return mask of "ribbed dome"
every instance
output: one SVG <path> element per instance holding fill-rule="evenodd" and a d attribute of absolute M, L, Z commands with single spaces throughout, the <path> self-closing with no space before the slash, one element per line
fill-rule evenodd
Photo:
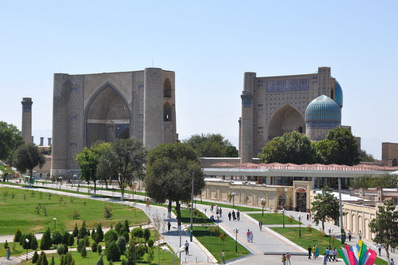
<path fill-rule="evenodd" d="M 336 81 L 335 93 L 336 103 L 339 105 L 340 109 L 343 105 L 343 92 L 341 87 L 339 83 Z"/>
<path fill-rule="evenodd" d="M 338 104 L 333 100 L 325 95 L 321 95 L 312 101 L 307 107 L 305 114 L 305 119 L 306 123 L 336 123 L 341 124 L 341 110 Z"/>

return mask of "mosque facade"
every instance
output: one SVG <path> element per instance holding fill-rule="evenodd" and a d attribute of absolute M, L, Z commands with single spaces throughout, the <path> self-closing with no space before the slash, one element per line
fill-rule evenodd
<path fill-rule="evenodd" d="M 175 73 L 171 71 L 166 71 L 159 68 L 148 68 L 140 71 L 77 75 L 59 74 L 54 74 L 53 115 L 53 138 L 51 175 L 56 176 L 66 176 L 80 172 L 79 166 L 75 160 L 76 155 L 85 147 L 89 147 L 97 141 L 113 142 L 118 139 L 126 139 L 130 137 L 135 137 L 143 141 L 145 147 L 149 150 L 162 143 L 173 143 L 177 141 L 176 126 L 175 93 Z"/>
<path fill-rule="evenodd" d="M 318 141 L 325 138 L 329 130 L 341 125 L 341 110 L 343 106 L 343 93 L 340 85 L 335 78 L 331 77 L 331 67 L 319 67 L 317 73 L 310 74 L 279 76 L 257 77 L 255 72 L 248 72 L 244 74 L 244 88 L 241 96 L 242 104 L 242 109 L 241 116 L 239 120 L 239 150 L 241 159 L 241 163 L 252 162 L 253 158 L 258 156 L 264 146 L 273 138 L 295 130 L 310 137 L 311 140 Z"/>

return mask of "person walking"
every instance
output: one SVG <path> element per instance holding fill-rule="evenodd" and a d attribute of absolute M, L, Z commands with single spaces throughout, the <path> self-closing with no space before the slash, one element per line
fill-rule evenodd
<path fill-rule="evenodd" d="M 286 265 L 286 258 L 285 254 L 282 254 L 282 264 L 285 265 Z"/>
<path fill-rule="evenodd" d="M 361 229 L 358 234 L 359 240 L 362 240 L 362 234 Z"/>
<path fill-rule="evenodd" d="M 316 246 L 314 245 L 312 249 L 312 251 L 314 259 L 316 259 Z"/>
<path fill-rule="evenodd" d="M 189 255 L 189 244 L 187 240 L 186 239 L 185 245 L 185 249 L 186 255 Z"/>
<path fill-rule="evenodd" d="M 381 255 L 381 251 L 382 247 L 380 243 L 379 244 L 378 242 L 377 247 L 379 254 L 380 257 Z"/>
<path fill-rule="evenodd" d="M 348 236 L 349 241 L 351 241 L 352 237 L 352 233 L 349 229 Z"/>
<path fill-rule="evenodd" d="M 253 231 L 250 231 L 250 242 L 253 243 L 254 236 Z"/>
<path fill-rule="evenodd" d="M 259 228 L 261 232 L 262 230 L 262 226 L 263 224 L 261 220 L 259 222 Z"/>
<path fill-rule="evenodd" d="M 228 214 L 229 221 L 231 221 L 231 217 L 232 215 L 230 211 Z"/>
<path fill-rule="evenodd" d="M 328 257 L 326 254 L 325 252 L 324 257 L 323 265 L 327 265 L 327 261 Z"/>
<path fill-rule="evenodd" d="M 236 215 L 234 209 L 232 212 L 233 221 L 237 220 L 236 219 Z"/>
<path fill-rule="evenodd" d="M 222 217 L 222 208 L 220 206 L 219 211 L 220 217 Z"/>
<path fill-rule="evenodd" d="M 6 250 L 7 260 L 10 260 L 10 247 L 7 247 Z"/>
<path fill-rule="evenodd" d="M 237 210 L 237 220 L 240 221 L 240 212 L 241 211 Z"/>
<path fill-rule="evenodd" d="M 285 263 L 291 265 L 290 258 L 291 258 L 291 254 L 288 252 L 287 251 L 286 258 L 287 262 Z"/>
<path fill-rule="evenodd" d="M 225 264 L 225 253 L 223 249 L 222 252 L 222 263 Z"/>
<path fill-rule="evenodd" d="M 248 229 L 246 234 L 247 238 L 247 242 L 250 242 L 250 236 L 251 234 L 249 229 Z"/>
<path fill-rule="evenodd" d="M 319 255 L 319 251 L 320 253 L 319 249 L 318 245 L 317 247 L 316 245 L 316 250 L 315 257 L 316 259 Z"/>
<path fill-rule="evenodd" d="M 170 231 L 171 225 L 170 221 L 168 221 L 167 228 L 168 226 L 168 231 Z"/>
<path fill-rule="evenodd" d="M 328 246 L 326 249 L 325 256 L 326 254 L 326 259 L 330 259 L 329 254 L 330 256 L 330 252 Z"/>
<path fill-rule="evenodd" d="M 312 248 L 309 244 L 308 249 L 308 259 L 311 259 L 312 252 Z"/>
<path fill-rule="evenodd" d="M 395 263 L 393 259 L 392 260 L 391 258 L 390 265 L 395 265 Z"/>

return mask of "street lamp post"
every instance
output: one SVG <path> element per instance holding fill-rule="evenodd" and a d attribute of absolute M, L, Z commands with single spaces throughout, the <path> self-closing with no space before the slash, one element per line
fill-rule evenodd
<path fill-rule="evenodd" d="M 237 237 L 239 230 L 240 229 L 236 227 L 236 229 L 235 227 L 233 231 L 235 232 L 236 236 L 236 245 L 235 249 L 236 253 L 238 250 L 238 246 Z"/>
<path fill-rule="evenodd" d="M 301 239 L 301 222 L 302 216 L 301 213 L 298 217 L 299 221 L 299 236 Z"/>
<path fill-rule="evenodd" d="M 176 253 L 173 253 L 168 247 L 164 246 L 160 248 L 163 250 L 163 251 L 171 253 L 173 258 L 173 264 L 175 265 L 175 262 L 177 254 L 178 254 L 184 251 L 185 249 L 185 247 L 180 247 Z"/>
<path fill-rule="evenodd" d="M 27 238 L 25 238 L 26 246 L 27 246 L 26 251 L 26 260 L 28 260 L 28 255 L 29 243 L 29 239 Z"/>
<path fill-rule="evenodd" d="M 262 211 L 262 217 L 264 217 L 264 209 L 266 201 L 265 198 L 263 198 L 261 199 Z"/>
<path fill-rule="evenodd" d="M 285 228 L 285 224 L 284 220 L 285 212 L 286 211 L 283 207 L 282 209 L 282 213 L 283 223 L 283 228 Z"/>
<path fill-rule="evenodd" d="M 333 232 L 333 228 L 329 227 L 328 229 L 329 235 L 329 250 L 331 247 L 331 236 Z"/>
<path fill-rule="evenodd" d="M 237 193 L 233 192 L 231 194 L 233 201 L 233 209 L 234 207 L 234 198 L 236 194 Z"/>
<path fill-rule="evenodd" d="M 182 226 L 178 226 L 178 227 L 173 225 L 172 227 L 175 228 L 177 228 L 179 232 L 179 245 L 180 249 L 183 248 L 182 243 Z M 181 263 L 181 252 L 179 252 L 179 257 Z M 177 253 L 176 254 L 177 256 Z"/>
<path fill-rule="evenodd" d="M 53 219 L 54 223 L 54 230 L 56 230 L 56 222 L 57 218 L 54 217 Z"/>

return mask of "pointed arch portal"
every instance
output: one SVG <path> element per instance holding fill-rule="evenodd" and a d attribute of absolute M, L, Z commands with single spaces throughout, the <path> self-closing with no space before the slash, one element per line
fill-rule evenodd
<path fill-rule="evenodd" d="M 129 137 L 130 133 L 130 129 L 131 115 L 126 101 L 123 97 L 114 87 L 109 84 L 107 84 L 93 96 L 86 112 L 86 146 L 90 147 L 93 144 L 98 141 L 112 142 L 119 138 L 125 139 Z"/>
<path fill-rule="evenodd" d="M 272 117 L 269 123 L 268 140 L 270 140 L 275 137 L 281 136 L 285 133 L 293 131 L 297 131 L 301 133 L 305 133 L 305 123 L 304 119 L 300 113 L 294 108 L 290 105 L 285 105 L 276 112 Z"/>

